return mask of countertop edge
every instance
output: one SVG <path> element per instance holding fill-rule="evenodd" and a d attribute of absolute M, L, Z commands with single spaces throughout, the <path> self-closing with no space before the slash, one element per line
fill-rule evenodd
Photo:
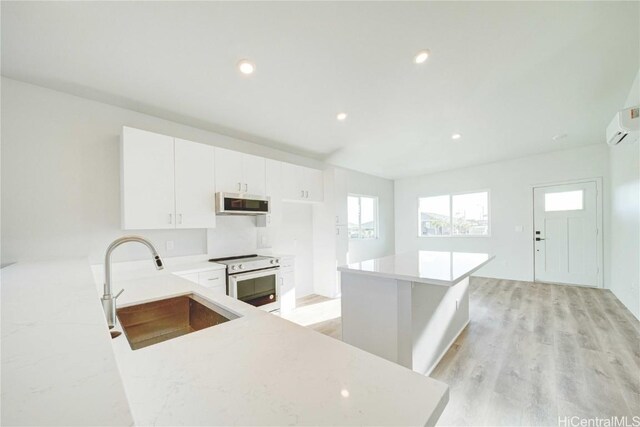
<path fill-rule="evenodd" d="M 344 273 L 356 274 L 387 278 L 392 279 L 409 281 L 415 283 L 419 283 L 432 285 L 452 287 L 464 279 L 468 277 L 494 259 L 495 259 L 495 255 L 490 255 L 488 259 L 479 264 L 454 280 L 449 281 L 425 278 L 409 275 L 404 275 L 395 273 L 379 272 L 367 271 L 359 269 L 355 269 L 351 268 L 347 265 L 339 266 L 337 270 Z"/>

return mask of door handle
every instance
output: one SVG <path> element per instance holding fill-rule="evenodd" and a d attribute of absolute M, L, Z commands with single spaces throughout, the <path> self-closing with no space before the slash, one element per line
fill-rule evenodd
<path fill-rule="evenodd" d="M 248 185 L 249 184 L 245 183 L 245 192 L 248 192 Z"/>
<path fill-rule="evenodd" d="M 537 238 L 534 240 L 538 241 L 545 240 L 544 238 L 535 237 Z"/>

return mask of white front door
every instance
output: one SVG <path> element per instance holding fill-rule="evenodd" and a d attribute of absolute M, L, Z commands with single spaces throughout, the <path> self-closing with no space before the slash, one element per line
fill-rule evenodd
<path fill-rule="evenodd" d="M 597 183 L 593 181 L 579 183 L 538 187 L 534 188 L 534 215 L 535 279 L 537 281 L 600 287 L 598 219 L 598 206 Z"/>

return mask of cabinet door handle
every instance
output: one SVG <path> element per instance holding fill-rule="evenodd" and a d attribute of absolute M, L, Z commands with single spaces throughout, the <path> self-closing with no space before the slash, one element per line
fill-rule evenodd
<path fill-rule="evenodd" d="M 245 183 L 245 192 L 248 192 L 248 185 L 249 184 Z"/>
<path fill-rule="evenodd" d="M 173 214 L 169 213 L 169 224 L 172 224 L 173 222 Z"/>
<path fill-rule="evenodd" d="M 179 224 L 182 224 L 183 222 L 183 215 L 181 212 L 179 215 Z"/>
<path fill-rule="evenodd" d="M 336 227 L 336 235 L 339 235 L 340 233 L 339 229 L 340 228 Z"/>
<path fill-rule="evenodd" d="M 301 190 L 301 197 L 304 198 L 304 193 L 305 195 L 304 191 L 305 190 Z"/>
<path fill-rule="evenodd" d="M 214 277 L 216 278 L 209 278 L 208 280 L 210 281 L 219 280 L 219 277 Z"/>
<path fill-rule="evenodd" d="M 240 193 L 241 189 L 241 184 L 242 183 L 238 182 L 238 190 Z"/>
<path fill-rule="evenodd" d="M 309 192 L 307 191 L 305 191 L 305 197 L 308 198 L 309 196 Z"/>

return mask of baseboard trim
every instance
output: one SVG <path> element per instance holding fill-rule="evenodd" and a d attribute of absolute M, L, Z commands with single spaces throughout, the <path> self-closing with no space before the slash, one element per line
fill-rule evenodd
<path fill-rule="evenodd" d="M 433 371 L 438 365 L 442 359 L 454 343 L 469 324 L 470 322 L 470 318 L 461 328 L 455 336 L 449 343 L 446 347 L 445 349 L 438 358 L 437 360 L 429 369 L 424 375 L 426 376 L 430 376 Z"/>

